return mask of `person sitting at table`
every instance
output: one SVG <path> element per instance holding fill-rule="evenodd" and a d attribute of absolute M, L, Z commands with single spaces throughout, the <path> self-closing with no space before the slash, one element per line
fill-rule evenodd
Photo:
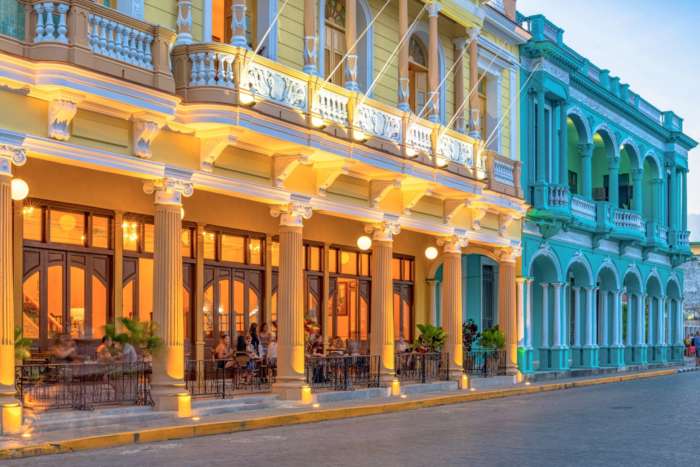
<path fill-rule="evenodd" d="M 75 343 L 68 334 L 61 334 L 56 339 L 50 350 L 50 353 L 53 359 L 60 362 L 74 362 L 82 360 L 78 354 L 77 347 Z"/>
<path fill-rule="evenodd" d="M 336 336 L 332 341 L 329 350 L 329 355 L 342 355 L 346 353 L 346 347 L 342 338 Z"/>
<path fill-rule="evenodd" d="M 267 352 L 267 349 L 271 340 L 272 335 L 269 330 L 268 324 L 265 322 L 260 325 L 259 339 L 260 343 L 260 352 L 261 356 Z"/>
<path fill-rule="evenodd" d="M 137 362 L 139 358 L 135 348 L 132 344 L 127 341 L 120 344 L 121 351 L 119 357 L 120 361 L 130 364 Z"/>
<path fill-rule="evenodd" d="M 409 349 L 408 342 L 407 344 L 403 337 L 401 335 L 395 345 L 395 352 L 398 353 L 404 353 L 408 351 Z"/>
<path fill-rule="evenodd" d="M 216 367 L 219 369 L 223 369 L 225 366 L 225 361 L 231 356 L 231 352 L 229 348 L 228 337 L 226 333 L 221 333 L 219 340 L 216 345 L 212 349 L 212 354 L 213 358 L 216 362 Z"/>
<path fill-rule="evenodd" d="M 236 342 L 236 349 L 234 355 L 235 362 L 235 366 L 242 368 L 247 367 L 250 360 L 250 357 L 246 349 L 246 338 L 242 335 L 238 335 Z"/>
<path fill-rule="evenodd" d="M 96 354 L 98 363 L 110 363 L 114 360 L 111 352 L 112 350 L 112 340 L 108 335 L 103 336 L 100 344 L 96 350 Z"/>
<path fill-rule="evenodd" d="M 245 350 L 249 357 L 252 358 L 258 358 L 258 356 L 257 347 L 255 346 L 253 337 L 249 334 L 245 336 L 245 342 L 246 346 Z"/>
<path fill-rule="evenodd" d="M 275 336 L 272 336 L 268 345 L 266 356 L 266 359 L 270 367 L 276 367 L 277 351 L 277 340 Z"/>

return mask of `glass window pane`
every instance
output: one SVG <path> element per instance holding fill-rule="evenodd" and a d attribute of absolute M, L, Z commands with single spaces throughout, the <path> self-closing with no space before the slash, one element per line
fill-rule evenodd
<path fill-rule="evenodd" d="M 321 248 L 316 246 L 310 246 L 309 249 L 309 269 L 313 271 L 322 271 L 321 264 Z"/>
<path fill-rule="evenodd" d="M 346 274 L 357 275 L 357 253 L 348 251 L 341 251 L 341 273 Z"/>
<path fill-rule="evenodd" d="M 126 318 L 132 319 L 134 316 L 134 280 L 132 279 L 127 282 L 123 287 L 122 296 L 122 316 Z"/>
<path fill-rule="evenodd" d="M 401 316 L 401 303 L 400 290 L 394 287 L 393 294 L 393 309 L 394 331 L 394 340 L 398 340 L 402 335 Z"/>
<path fill-rule="evenodd" d="M 134 221 L 125 221 L 122 223 L 123 239 L 123 249 L 130 251 L 138 251 L 139 229 L 139 223 Z"/>
<path fill-rule="evenodd" d="M 222 234 L 221 237 L 221 260 L 239 263 L 244 263 L 245 261 L 244 251 L 245 243 L 245 238 L 237 236 Z"/>
<path fill-rule="evenodd" d="M 139 267 L 138 271 L 139 275 L 139 296 L 138 319 L 141 321 L 152 321 L 153 299 L 153 259 L 149 258 L 139 258 Z"/>
<path fill-rule="evenodd" d="M 337 258 L 338 250 L 336 249 L 329 249 L 329 272 L 333 273 L 337 272 Z"/>
<path fill-rule="evenodd" d="M 191 264 L 183 265 L 183 285 L 182 289 L 183 295 L 183 312 L 184 334 L 186 341 L 191 337 L 191 301 L 192 299 L 190 291 L 192 287 L 193 269 Z"/>
<path fill-rule="evenodd" d="M 245 287 L 243 281 L 237 278 L 234 282 L 234 310 L 236 323 L 236 333 L 245 335 L 244 308 L 244 297 L 245 299 L 244 291 Z"/>
<path fill-rule="evenodd" d="M 279 267 L 279 242 L 275 241 L 274 240 L 271 244 L 271 258 L 272 266 L 275 267 Z"/>
<path fill-rule="evenodd" d="M 83 338 L 85 335 L 85 316 L 86 312 L 85 305 L 85 271 L 82 267 L 70 266 L 70 334 L 72 338 Z"/>
<path fill-rule="evenodd" d="M 31 339 L 35 339 L 39 338 L 40 328 L 40 298 L 39 281 L 40 273 L 36 271 L 23 281 L 23 320 L 22 325 L 23 333 L 23 337 Z"/>
<path fill-rule="evenodd" d="M 395 280 L 400 280 L 401 278 L 401 264 L 400 259 L 396 258 L 392 258 L 392 279 Z"/>
<path fill-rule="evenodd" d="M 248 287 L 248 310 L 249 324 L 256 323 L 258 322 L 259 306 L 259 301 L 257 293 L 253 287 Z"/>
<path fill-rule="evenodd" d="M 22 209 L 23 219 L 23 238 L 26 240 L 42 241 L 42 209 L 37 207 L 30 206 L 26 206 Z"/>
<path fill-rule="evenodd" d="M 369 254 L 365 253 L 361 253 L 363 254 L 360 254 L 360 269 L 359 274 L 363 276 L 369 276 L 370 274 L 369 263 Z"/>
<path fill-rule="evenodd" d="M 212 232 L 204 232 L 203 236 L 204 242 L 204 255 L 205 259 L 209 259 L 214 260 L 216 259 L 216 234 Z"/>
<path fill-rule="evenodd" d="M 403 269 L 402 276 L 402 280 L 408 281 L 412 280 L 412 261 L 410 260 L 405 259 L 403 260 L 402 261 Z"/>
<path fill-rule="evenodd" d="M 98 216 L 92 216 L 92 233 L 91 238 L 92 246 L 98 248 L 109 248 L 110 219 L 108 217 Z"/>
<path fill-rule="evenodd" d="M 183 228 L 181 236 L 181 252 L 182 256 L 187 258 L 192 257 L 192 230 L 189 228 Z"/>
<path fill-rule="evenodd" d="M 47 279 L 47 291 L 48 327 L 49 339 L 63 333 L 63 266 L 59 264 L 48 266 Z"/>
<path fill-rule="evenodd" d="M 204 295 L 203 315 L 204 321 L 204 333 L 205 337 L 213 337 L 213 330 L 214 326 L 213 319 L 213 311 L 214 307 L 213 300 L 213 287 L 214 286 L 210 285 L 205 288 Z"/>
<path fill-rule="evenodd" d="M 104 334 L 104 330 L 107 320 L 107 307 L 108 301 L 107 292 L 107 288 L 97 276 L 93 274 L 92 279 L 92 308 L 91 312 L 92 324 L 92 330 L 91 334 L 92 338 L 101 338 Z"/>
<path fill-rule="evenodd" d="M 50 241 L 52 242 L 79 245 L 84 245 L 86 240 L 85 233 L 85 215 L 81 213 L 77 213 L 57 210 L 50 210 Z"/>
<path fill-rule="evenodd" d="M 219 301 L 217 310 L 218 314 L 218 319 L 219 325 L 218 329 L 219 335 L 224 333 L 228 334 L 229 330 L 230 296 L 229 298 L 230 290 L 230 280 L 227 278 L 218 280 L 219 294 Z"/>
<path fill-rule="evenodd" d="M 263 248 L 262 247 L 263 243 L 261 239 L 257 238 L 250 238 L 249 241 L 249 246 L 250 264 L 259 265 L 263 264 L 262 259 Z"/>
<path fill-rule="evenodd" d="M 153 253 L 154 249 L 154 224 L 144 224 L 144 252 Z"/>

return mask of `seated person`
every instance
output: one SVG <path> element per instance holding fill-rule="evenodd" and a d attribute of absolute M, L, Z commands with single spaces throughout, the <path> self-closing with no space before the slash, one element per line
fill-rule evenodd
<path fill-rule="evenodd" d="M 231 353 L 229 346 L 227 333 L 222 333 L 217 343 L 212 349 L 212 356 L 216 363 L 217 368 L 223 369 L 225 366 L 225 361 L 231 357 Z"/>
<path fill-rule="evenodd" d="M 400 336 L 398 340 L 395 344 L 395 352 L 398 353 L 404 353 L 408 351 L 409 349 L 409 345 L 405 341 L 403 337 L 404 336 Z"/>
<path fill-rule="evenodd" d="M 114 361 L 112 354 L 112 341 L 110 337 L 105 335 L 102 339 L 100 344 L 96 350 L 97 359 L 98 363 L 110 363 Z"/>
<path fill-rule="evenodd" d="M 77 347 L 75 343 L 68 334 L 60 334 L 57 338 L 50 350 L 50 353 L 53 359 L 60 362 L 73 362 L 80 361 L 81 359 L 78 354 Z"/>
<path fill-rule="evenodd" d="M 136 363 L 139 358 L 135 348 L 130 342 L 125 342 L 120 344 L 121 350 L 120 357 L 119 357 L 122 362 L 129 363 Z"/>

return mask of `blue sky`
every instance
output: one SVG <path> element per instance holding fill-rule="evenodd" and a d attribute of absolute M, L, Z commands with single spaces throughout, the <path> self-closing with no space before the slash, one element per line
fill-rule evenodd
<path fill-rule="evenodd" d="M 517 5 L 519 11 L 526 15 L 542 13 L 564 30 L 564 42 L 601 68 L 609 69 L 612 76 L 619 76 L 622 82 L 630 84 L 631 89 L 662 110 L 672 110 L 684 120 L 684 131 L 696 140 L 700 140 L 700 0 L 518 0 Z M 700 148 L 690 152 L 689 192 L 688 196 L 689 212 L 697 214 L 697 224 L 691 228 L 700 241 Z"/>

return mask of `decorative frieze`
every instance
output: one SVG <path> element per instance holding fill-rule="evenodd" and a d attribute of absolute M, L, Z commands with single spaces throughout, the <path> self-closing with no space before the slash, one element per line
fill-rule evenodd
<path fill-rule="evenodd" d="M 402 139 L 401 122 L 400 116 L 392 114 L 364 104 L 357 107 L 357 114 L 355 118 L 355 125 L 364 132 L 371 135 L 395 142 L 396 144 L 400 144 Z"/>
<path fill-rule="evenodd" d="M 278 72 L 258 63 L 244 63 L 245 73 L 242 88 L 248 90 L 253 94 L 286 106 L 300 110 L 304 112 L 307 110 L 307 98 L 308 88 L 306 82 Z"/>

